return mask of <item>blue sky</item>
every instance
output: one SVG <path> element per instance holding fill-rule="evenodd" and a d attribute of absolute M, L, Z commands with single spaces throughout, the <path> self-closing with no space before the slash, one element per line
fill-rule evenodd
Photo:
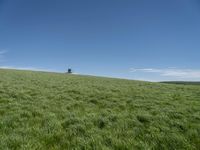
<path fill-rule="evenodd" d="M 185 80 L 200 81 L 200 1 L 196 0 L 113 0 L 16 0 L 0 0 L 0 68 L 9 68 L 56 71 L 63 72 L 70 66 L 76 73 L 103 76 L 153 81 L 170 80 Z"/>

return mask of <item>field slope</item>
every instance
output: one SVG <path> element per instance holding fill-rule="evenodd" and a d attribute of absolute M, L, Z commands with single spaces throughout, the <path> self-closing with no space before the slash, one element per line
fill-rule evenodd
<path fill-rule="evenodd" d="M 187 149 L 196 150 L 200 149 L 200 86 L 194 85 L 178 85 L 125 80 L 84 76 L 53 73 L 7 70 L 0 70 L 0 149 L 4 150 L 9 149 L 22 149 L 27 150 L 31 149 L 44 150 L 65 149 L 84 150 L 104 150 L 113 149 L 117 150 L 140 149 Z"/>

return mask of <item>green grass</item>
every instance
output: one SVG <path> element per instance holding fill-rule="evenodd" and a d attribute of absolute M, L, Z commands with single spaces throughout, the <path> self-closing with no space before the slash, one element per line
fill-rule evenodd
<path fill-rule="evenodd" d="M 175 84 L 189 85 L 200 85 L 200 82 L 196 82 L 182 81 L 168 81 L 166 82 L 160 82 L 162 83 Z"/>
<path fill-rule="evenodd" d="M 41 150 L 62 150 L 66 149 L 81 150 L 107 150 L 112 149 L 116 150 L 143 149 L 153 149 L 158 150 L 177 149 L 200 150 L 200 86 L 186 85 L 178 85 L 115 79 L 63 74 L 25 71 L 5 70 L 0 70 L 0 149 L 4 150 L 8 149 Z"/>

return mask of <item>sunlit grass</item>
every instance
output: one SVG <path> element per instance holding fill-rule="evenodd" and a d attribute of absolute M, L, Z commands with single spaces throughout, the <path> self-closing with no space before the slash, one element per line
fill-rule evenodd
<path fill-rule="evenodd" d="M 192 149 L 196 150 L 200 149 L 200 86 L 196 85 L 178 85 L 158 83 L 154 83 L 114 79 L 74 75 L 64 74 L 33 72 L 27 71 L 0 70 L 0 147 L 2 150 L 9 149 L 39 149 L 43 150 L 56 149 L 95 149 L 99 150 L 114 149 L 118 150 L 135 149 Z"/>

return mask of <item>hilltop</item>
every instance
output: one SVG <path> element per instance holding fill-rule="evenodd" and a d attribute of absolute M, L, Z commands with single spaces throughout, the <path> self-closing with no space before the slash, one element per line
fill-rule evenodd
<path fill-rule="evenodd" d="M 39 149 L 43 150 L 56 149 L 95 149 L 99 150 L 114 149 L 118 150 L 139 149 L 191 149 L 196 150 L 200 149 L 200 86 L 190 85 L 182 85 L 158 83 L 96 77 L 66 74 L 10 70 L 6 70 L 0 69 L 0 149 Z"/>

